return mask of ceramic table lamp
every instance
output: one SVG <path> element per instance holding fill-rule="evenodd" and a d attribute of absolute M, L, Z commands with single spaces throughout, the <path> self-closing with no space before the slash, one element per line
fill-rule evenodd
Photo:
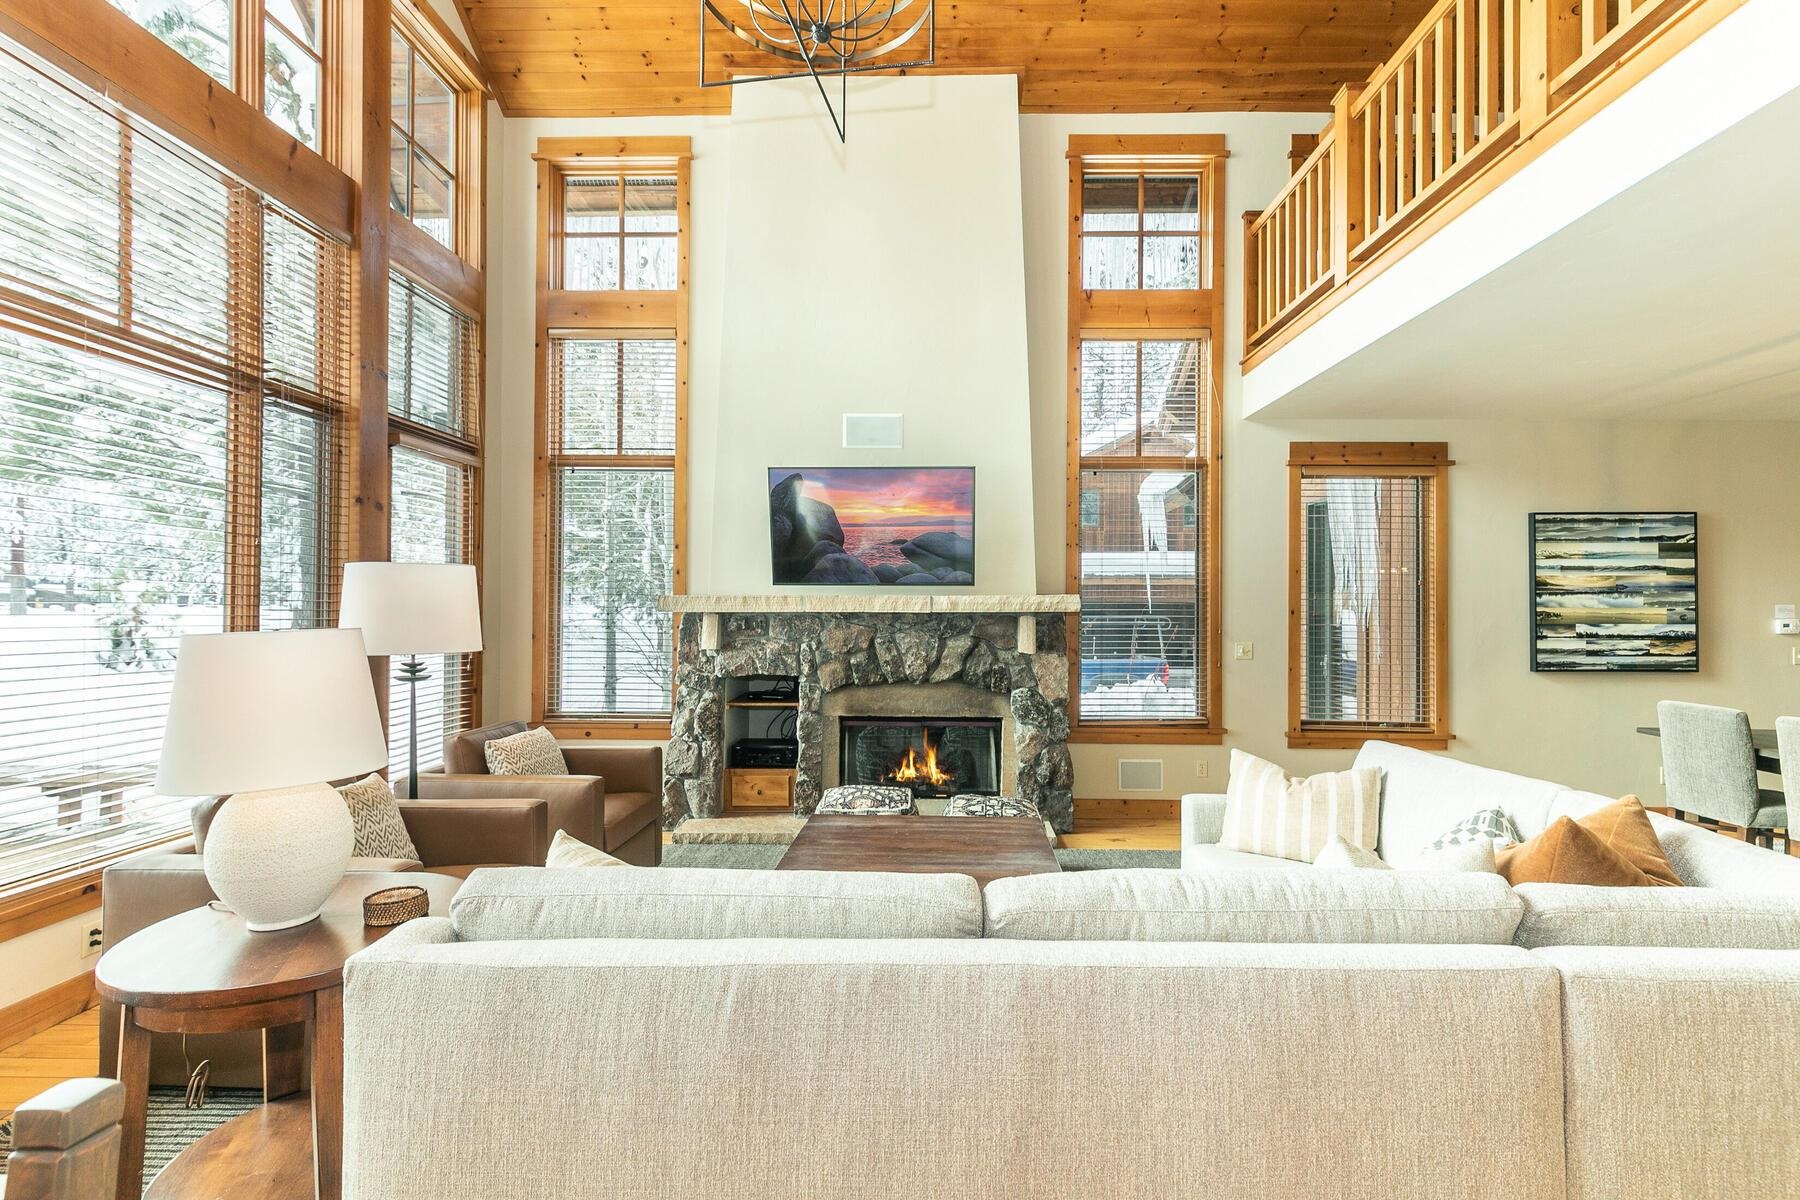
<path fill-rule="evenodd" d="M 354 562 L 345 565 L 339 627 L 361 629 L 369 655 L 405 657 L 396 675 L 409 686 L 409 746 L 408 797 L 416 799 L 418 774 L 417 686 L 429 677 L 418 655 L 480 652 L 483 648 L 475 567 L 465 564 Z"/>
<path fill-rule="evenodd" d="M 327 781 L 361 775 L 385 766 L 386 750 L 362 637 L 354 628 L 188 635 L 181 639 L 156 785 L 161 795 L 229 795 L 206 831 L 203 870 L 216 895 L 255 931 L 281 930 L 313 920 L 345 873 L 354 840 L 347 803 Z"/>

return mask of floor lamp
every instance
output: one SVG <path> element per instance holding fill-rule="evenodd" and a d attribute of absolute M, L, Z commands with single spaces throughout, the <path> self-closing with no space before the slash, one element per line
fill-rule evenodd
<path fill-rule="evenodd" d="M 477 579 L 473 565 L 354 562 L 345 565 L 339 627 L 361 629 L 369 656 L 404 657 L 396 676 L 409 687 L 408 779 L 407 798 L 417 799 L 418 760 L 417 691 L 419 683 L 431 678 L 419 655 L 479 652 L 482 648 Z"/>

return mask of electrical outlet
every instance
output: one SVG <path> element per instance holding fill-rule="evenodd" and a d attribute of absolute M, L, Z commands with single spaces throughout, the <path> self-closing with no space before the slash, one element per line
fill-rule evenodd
<path fill-rule="evenodd" d="M 1209 778 L 1210 772 L 1209 763 L 1205 760 L 1201 760 L 1196 763 L 1196 777 L 1202 779 Z"/>
<path fill-rule="evenodd" d="M 1791 650 L 1791 664 L 1795 666 L 1800 666 L 1800 647 L 1793 647 Z"/>
<path fill-rule="evenodd" d="M 98 924 L 81 926 L 80 940 L 81 944 L 80 957 L 88 957 L 99 954 L 102 948 L 103 940 L 103 928 Z"/>
<path fill-rule="evenodd" d="M 1253 660 L 1253 642 L 1234 642 L 1233 647 L 1233 657 L 1237 660 Z"/>

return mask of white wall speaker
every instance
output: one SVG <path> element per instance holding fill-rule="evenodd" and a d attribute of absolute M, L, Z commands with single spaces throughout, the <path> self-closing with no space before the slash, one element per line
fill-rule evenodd
<path fill-rule="evenodd" d="M 1161 791 L 1163 787 L 1163 759 L 1120 759 L 1118 763 L 1118 786 L 1121 791 Z"/>
<path fill-rule="evenodd" d="M 902 418 L 900 414 L 867 414 L 845 413 L 843 417 L 843 448 L 848 449 L 899 449 L 902 445 Z"/>

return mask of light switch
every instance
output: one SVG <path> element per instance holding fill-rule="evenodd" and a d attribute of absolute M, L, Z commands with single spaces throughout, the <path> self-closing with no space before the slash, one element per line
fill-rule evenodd
<path fill-rule="evenodd" d="M 1233 647 L 1233 657 L 1237 660 L 1253 660 L 1253 643 L 1247 642 L 1234 642 Z"/>

